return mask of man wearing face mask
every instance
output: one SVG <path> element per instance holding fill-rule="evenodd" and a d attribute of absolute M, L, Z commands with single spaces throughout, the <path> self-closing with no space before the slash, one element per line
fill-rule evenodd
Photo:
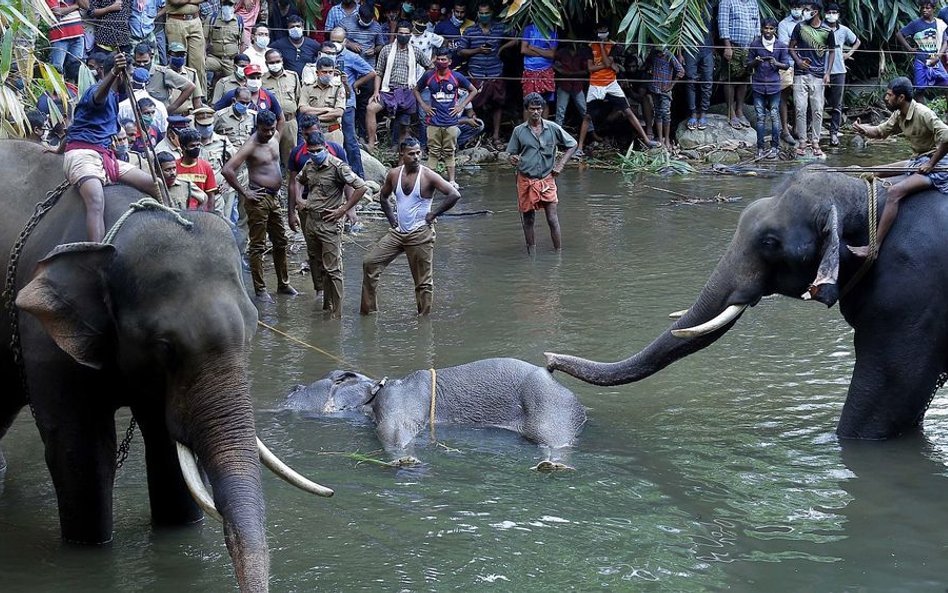
<path fill-rule="evenodd" d="M 117 159 L 125 162 L 145 171 L 149 171 L 149 167 L 146 159 L 138 153 L 131 150 L 127 133 L 123 126 L 120 125 L 119 129 L 113 140 L 113 151 Z"/>
<path fill-rule="evenodd" d="M 342 25 L 343 21 L 352 16 L 357 14 L 360 5 L 354 0 L 342 0 L 342 2 L 332 7 L 329 11 L 326 18 L 324 30 L 328 32 L 337 26 Z"/>
<path fill-rule="evenodd" d="M 842 120 L 843 102 L 847 69 L 845 62 L 852 59 L 854 53 L 859 47 L 861 42 L 849 28 L 839 23 L 840 5 L 835 3 L 827 4 L 825 19 L 827 25 L 834 33 L 836 44 L 835 55 L 832 66 L 829 70 L 830 80 L 826 99 L 831 114 L 830 125 L 830 146 L 836 146 L 840 144 L 838 136 Z M 848 51 L 843 51 L 845 47 L 849 47 Z"/>
<path fill-rule="evenodd" d="M 795 152 L 797 157 L 805 157 L 807 148 L 811 146 L 813 158 L 821 158 L 825 156 L 820 147 L 822 128 L 825 85 L 829 83 L 829 73 L 835 61 L 835 35 L 821 19 L 820 14 L 822 7 L 820 0 L 813 0 L 808 3 L 803 15 L 805 19 L 794 29 L 789 46 L 790 54 L 794 61 L 794 102 L 796 106 L 796 130 L 799 142 Z M 807 135 L 807 105 L 810 113 L 809 139 Z"/>
<path fill-rule="evenodd" d="M 181 115 L 169 115 L 169 125 L 165 136 L 155 147 L 155 152 L 168 152 L 174 155 L 176 159 L 182 157 L 182 149 L 178 137 L 178 133 L 182 130 L 191 126 L 191 122 L 189 117 Z"/>
<path fill-rule="evenodd" d="M 146 44 L 140 44 L 134 48 L 133 58 L 135 67 L 149 72 L 149 78 L 146 86 L 149 96 L 158 102 L 165 104 L 170 112 L 175 112 L 184 104 L 186 100 L 191 99 L 193 107 L 197 108 L 201 106 L 200 97 L 201 93 L 197 89 L 196 85 L 180 74 L 165 66 L 158 65 L 154 62 L 152 49 Z M 172 100 L 173 91 L 179 92 Z"/>
<path fill-rule="evenodd" d="M 363 4 L 355 15 L 348 17 L 341 25 L 346 31 L 346 48 L 362 57 L 370 66 L 375 67 L 378 53 L 388 41 L 387 35 L 382 25 L 375 20 L 374 7 L 370 4 Z"/>
<path fill-rule="evenodd" d="M 793 68 L 781 71 L 781 99 L 780 104 L 781 140 L 792 146 L 796 146 L 796 140 L 793 136 L 794 132 L 788 115 L 793 95 Z M 794 29 L 803 19 L 803 7 L 806 0 L 790 0 L 790 14 L 778 23 L 777 39 L 780 43 L 789 46 L 790 38 Z"/>
<path fill-rule="evenodd" d="M 334 79 L 335 67 L 333 60 L 327 57 L 321 57 L 317 62 L 317 80 L 315 84 L 304 86 L 300 102 L 300 112 L 304 114 L 314 116 L 319 120 L 321 129 L 328 140 L 340 144 L 344 142 L 341 123 L 346 106 L 346 96 L 345 87 L 338 81 Z"/>
<path fill-rule="evenodd" d="M 433 28 L 429 28 L 430 21 L 423 16 L 420 18 L 416 18 L 413 23 L 412 34 L 410 42 L 412 46 L 419 50 L 430 60 L 432 57 L 434 49 L 442 47 L 445 43 L 445 39 L 433 32 Z"/>
<path fill-rule="evenodd" d="M 228 138 L 213 131 L 213 125 L 215 113 L 210 107 L 202 107 L 194 112 L 195 128 L 199 135 L 201 142 L 200 158 L 206 160 L 210 165 L 214 173 L 219 193 L 216 202 L 223 217 L 231 222 L 236 223 L 237 219 L 236 194 L 225 181 L 222 175 L 223 165 L 236 151 Z"/>
<path fill-rule="evenodd" d="M 373 88 L 376 71 L 361 56 L 345 48 L 346 36 L 346 30 L 341 27 L 337 27 L 330 32 L 330 42 L 335 44 L 336 49 L 343 48 L 335 57 L 337 69 L 341 69 L 346 78 L 342 82 L 348 84 L 345 110 L 342 121 L 342 130 L 345 140 L 344 145 L 349 164 L 357 176 L 364 177 L 364 172 L 361 155 L 361 151 L 356 131 L 357 109 L 357 102 L 360 97 L 368 97 L 370 93 L 366 90 Z"/>
<path fill-rule="evenodd" d="M 220 109 L 215 112 L 213 127 L 214 131 L 228 138 L 234 147 L 239 149 L 246 141 L 252 133 L 255 125 L 256 110 L 252 106 L 250 90 L 245 87 L 239 87 L 233 94 L 232 103 Z"/>
<path fill-rule="evenodd" d="M 269 47 L 270 40 L 269 29 L 265 24 L 258 24 L 253 27 L 251 36 L 252 42 L 250 46 L 246 48 L 244 53 L 249 57 L 251 65 L 258 65 L 262 69 L 266 68 L 265 52 Z"/>
<path fill-rule="evenodd" d="M 398 24 L 396 40 L 382 49 L 376 67 L 376 74 L 374 92 L 367 109 L 367 122 L 368 149 L 373 151 L 377 140 L 377 115 L 385 109 L 396 118 L 396 125 L 400 126 L 400 133 L 394 135 L 400 143 L 408 134 L 412 117 L 416 115 L 417 107 L 413 91 L 414 87 L 424 71 L 431 67 L 431 62 L 421 52 L 410 45 L 411 25 L 406 20 Z"/>
<path fill-rule="evenodd" d="M 233 60 L 233 66 L 234 70 L 233 74 L 220 79 L 215 86 L 212 100 L 212 104 L 215 104 L 227 93 L 245 85 L 246 79 L 244 72 L 244 68 L 250 64 L 249 58 L 244 54 L 237 54 Z"/>
<path fill-rule="evenodd" d="M 199 84 L 196 71 L 192 68 L 185 65 L 187 60 L 186 49 L 183 45 L 177 42 L 173 42 L 168 45 L 169 64 L 168 68 L 172 71 L 186 78 L 196 88 L 191 95 L 193 109 L 203 106 L 204 93 L 203 92 L 203 85 Z M 177 110 L 173 110 L 174 113 L 186 115 L 190 112 L 192 107 L 186 106 L 182 104 Z M 172 91 L 170 102 L 172 104 L 176 103 L 177 95 L 179 91 Z"/>
<path fill-rule="evenodd" d="M 306 199 L 301 198 L 295 206 L 306 213 L 303 231 L 311 271 L 321 269 L 325 272 L 323 309 L 333 317 L 340 317 L 343 294 L 342 237 L 344 216 L 359 202 L 366 190 L 365 182 L 353 173 L 348 166 L 328 152 L 323 135 L 315 131 L 306 138 L 307 150 L 312 155 L 295 180 L 308 189 Z M 351 193 L 344 199 L 347 187 L 352 189 Z"/>
<path fill-rule="evenodd" d="M 205 64 L 205 55 L 206 43 L 199 13 L 199 6 L 203 0 L 167 0 L 165 32 L 167 39 L 168 46 L 174 43 L 179 43 L 185 46 L 187 55 L 187 65 L 196 71 L 196 75 L 200 96 L 207 96 L 207 84 Z"/>
<path fill-rule="evenodd" d="M 282 107 L 275 95 L 262 86 L 263 69 L 255 64 L 251 64 L 244 69 L 246 80 L 246 87 L 251 93 L 251 104 L 256 111 L 269 110 L 276 114 L 278 118 L 278 132 L 282 132 L 285 124 Z M 220 110 L 232 103 L 235 91 L 225 93 L 222 97 L 214 106 L 215 110 Z"/>
<path fill-rule="evenodd" d="M 205 59 L 206 70 L 212 75 L 212 81 L 218 81 L 223 78 L 234 74 L 234 57 L 239 54 L 242 34 L 244 24 L 242 18 L 235 14 L 235 0 L 221 0 L 221 6 L 220 13 L 211 17 L 204 26 L 204 33 L 207 40 L 207 55 Z"/>
<path fill-rule="evenodd" d="M 215 173 L 209 162 L 201 158 L 202 145 L 199 133 L 193 128 L 189 127 L 181 130 L 178 135 L 180 145 L 182 149 L 182 156 L 176 161 L 178 178 L 193 183 L 207 196 L 202 205 L 192 201 L 188 203 L 188 209 L 198 209 L 220 213 L 219 209 L 215 207 L 215 199 L 218 189 Z"/>
<path fill-rule="evenodd" d="M 466 29 L 474 24 L 472 21 L 466 18 L 467 3 L 461 0 L 455 2 L 449 17 L 436 23 L 434 29 L 435 33 L 445 38 L 447 47 L 451 51 L 452 63 L 451 67 L 456 69 L 460 66 L 462 61 L 459 54 L 459 41 Z"/>
<path fill-rule="evenodd" d="M 278 50 L 283 60 L 284 68 L 301 76 L 305 65 L 313 62 L 317 59 L 320 47 L 319 43 L 308 37 L 304 36 L 303 19 L 298 15 L 294 14 L 287 17 L 288 31 L 288 36 L 274 41 L 270 44 L 270 48 Z"/>
<path fill-rule="evenodd" d="M 153 117 L 153 121 L 147 123 L 146 125 L 154 124 L 159 132 L 164 133 L 167 128 L 167 111 L 163 103 L 151 96 L 146 88 L 150 79 L 150 75 L 147 69 L 141 68 L 135 68 L 132 74 L 132 95 L 135 101 L 139 101 L 146 98 L 152 100 L 155 105 L 155 113 Z M 130 99 L 125 99 L 119 103 L 119 119 L 130 119 L 134 120 L 135 116 L 133 107 Z"/>
<path fill-rule="evenodd" d="M 300 79 L 296 72 L 284 68 L 283 56 L 275 49 L 271 48 L 266 51 L 267 71 L 262 78 L 263 88 L 275 96 L 282 109 L 285 123 L 280 133 L 280 154 L 281 162 L 285 162 L 290 151 L 295 146 L 297 137 L 297 129 L 296 112 L 300 103 L 301 93 Z"/>

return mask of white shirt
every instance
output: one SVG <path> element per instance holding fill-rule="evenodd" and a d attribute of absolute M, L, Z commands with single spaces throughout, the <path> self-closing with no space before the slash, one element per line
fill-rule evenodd
<path fill-rule="evenodd" d="M 259 65 L 262 68 L 263 72 L 267 72 L 267 67 L 265 57 L 265 53 L 270 48 L 265 48 L 264 50 L 260 50 L 252 43 L 243 53 L 248 56 L 251 64 Z"/>
<path fill-rule="evenodd" d="M 431 61 L 433 48 L 439 48 L 443 46 L 445 39 L 441 36 L 436 34 L 431 31 L 426 30 L 423 34 L 419 35 L 411 34 L 410 45 L 416 48 Z"/>
<path fill-rule="evenodd" d="M 433 199 L 425 199 L 421 197 L 420 186 L 420 181 L 426 167 L 420 166 L 413 189 L 408 195 L 404 193 L 402 187 L 402 177 L 405 167 L 402 166 L 398 176 L 397 184 L 395 189 L 397 221 L 399 233 L 409 233 L 426 224 L 426 216 L 430 211 Z"/>
<path fill-rule="evenodd" d="M 165 104 L 150 96 L 146 89 L 134 90 L 134 96 L 137 101 L 143 98 L 149 98 L 155 103 L 156 111 L 155 111 L 153 123 L 162 134 L 166 132 L 168 124 L 167 121 L 167 110 Z M 119 120 L 128 119 L 135 120 L 134 112 L 129 99 L 125 99 L 119 103 Z"/>

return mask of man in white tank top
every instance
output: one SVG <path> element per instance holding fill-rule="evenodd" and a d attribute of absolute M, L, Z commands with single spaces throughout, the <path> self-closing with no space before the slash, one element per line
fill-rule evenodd
<path fill-rule="evenodd" d="M 418 314 L 429 315 L 433 298 L 432 264 L 435 235 L 433 224 L 436 218 L 454 206 L 460 197 L 459 191 L 432 170 L 421 165 L 421 148 L 417 139 L 410 137 L 400 143 L 401 166 L 395 167 L 388 172 L 380 192 L 380 200 L 383 211 L 391 227 L 370 252 L 363 259 L 363 275 L 361 311 L 364 316 L 378 311 L 376 292 L 381 272 L 401 253 L 405 252 L 415 283 L 415 292 Z M 437 189 L 447 197 L 432 209 L 432 194 Z M 393 211 L 389 196 L 395 195 L 397 213 Z"/>

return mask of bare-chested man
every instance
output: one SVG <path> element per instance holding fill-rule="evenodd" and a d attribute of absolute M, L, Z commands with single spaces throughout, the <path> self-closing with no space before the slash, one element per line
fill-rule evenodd
<path fill-rule="evenodd" d="M 387 233 L 363 259 L 364 274 L 362 287 L 361 314 L 369 314 L 378 311 L 376 293 L 381 272 L 401 253 L 405 252 L 415 284 L 415 293 L 418 313 L 425 316 L 430 313 L 433 297 L 432 263 L 435 232 L 432 225 L 436 218 L 454 206 L 460 197 L 459 191 L 434 171 L 421 165 L 421 148 L 418 139 L 408 137 L 400 143 L 400 157 L 402 165 L 390 170 L 380 191 L 380 200 L 383 211 L 391 227 Z M 435 189 L 445 194 L 446 198 L 436 208 L 432 210 L 432 195 Z M 389 198 L 394 193 L 397 205 L 397 216 L 393 211 Z"/>
<path fill-rule="evenodd" d="M 263 302 L 271 302 L 263 276 L 263 256 L 268 235 L 273 246 L 273 257 L 279 294 L 296 295 L 297 291 L 289 284 L 287 257 L 287 237 L 280 210 L 278 195 L 282 181 L 279 153 L 279 142 L 276 132 L 277 117 L 270 110 L 261 110 L 256 117 L 256 130 L 222 169 L 222 175 L 235 190 L 243 202 L 248 220 L 250 242 L 248 252 L 254 289 L 257 299 Z M 237 170 L 246 162 L 249 179 L 249 187 L 242 187 L 238 181 Z"/>

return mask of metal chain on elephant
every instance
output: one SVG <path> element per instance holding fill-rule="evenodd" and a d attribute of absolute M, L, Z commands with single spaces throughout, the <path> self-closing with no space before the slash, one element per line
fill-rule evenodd
<path fill-rule="evenodd" d="M 931 394 L 926 404 L 918 416 L 915 422 L 915 425 L 919 425 L 923 420 L 925 415 L 933 402 L 935 396 L 939 390 L 948 380 L 948 371 L 944 371 L 939 374 Z"/>
<path fill-rule="evenodd" d="M 29 389 L 22 354 L 20 341 L 18 312 L 15 303 L 15 297 L 14 293 L 17 269 L 24 245 L 35 228 L 42 219 L 56 204 L 70 186 L 69 181 L 65 181 L 54 189 L 47 193 L 46 199 L 36 205 L 33 214 L 21 231 L 11 250 L 4 284 L 3 297 L 9 318 L 11 331 L 10 346 L 15 365 L 19 372 L 22 385 L 23 395 L 29 406 L 32 417 L 36 416 L 29 393 Z"/>

